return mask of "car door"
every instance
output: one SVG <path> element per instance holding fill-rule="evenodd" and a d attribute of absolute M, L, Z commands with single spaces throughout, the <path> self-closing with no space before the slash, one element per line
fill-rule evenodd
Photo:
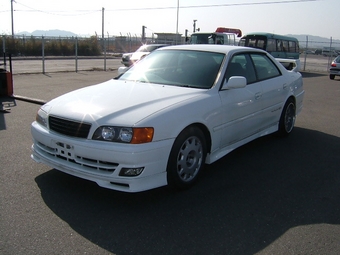
<path fill-rule="evenodd" d="M 261 124 L 260 112 L 262 108 L 261 101 L 262 89 L 260 83 L 254 82 L 256 81 L 255 70 L 248 54 L 244 53 L 242 54 L 234 55 L 228 65 L 224 77 L 227 82 L 229 78 L 233 76 L 244 76 L 247 80 L 247 85 L 243 88 L 239 88 L 223 90 L 219 91 L 222 107 L 222 114 L 223 118 L 222 123 L 222 129 L 221 148 L 234 144 L 258 132 Z"/>
<path fill-rule="evenodd" d="M 288 92 L 287 91 L 289 87 L 286 80 L 279 69 L 276 65 L 266 54 L 261 54 L 255 53 L 250 55 L 251 59 L 254 64 L 256 74 L 256 78 L 259 84 L 261 84 L 262 90 L 261 100 L 262 102 L 262 109 L 263 113 L 261 117 L 262 118 L 261 123 L 262 121 L 261 129 L 265 129 L 276 124 L 279 120 L 285 98 Z"/>

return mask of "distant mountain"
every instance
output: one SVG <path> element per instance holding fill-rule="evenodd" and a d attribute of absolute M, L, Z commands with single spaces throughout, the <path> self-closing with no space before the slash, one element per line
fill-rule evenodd
<path fill-rule="evenodd" d="M 289 36 L 297 38 L 299 42 L 300 46 L 300 48 L 305 48 L 306 46 L 307 38 L 308 40 L 308 48 L 318 48 L 329 47 L 330 45 L 330 38 L 320 37 L 321 36 L 304 35 L 297 35 L 289 34 L 286 36 Z M 340 40 L 338 40 L 332 39 L 332 47 L 339 48 L 340 48 Z"/>
<path fill-rule="evenodd" d="M 78 35 L 74 33 L 69 31 L 59 30 L 36 30 L 31 33 L 30 33 L 26 31 L 20 32 L 15 35 L 21 36 L 19 35 L 32 36 L 42 36 L 59 37 L 72 37 L 72 36 L 76 37 Z"/>

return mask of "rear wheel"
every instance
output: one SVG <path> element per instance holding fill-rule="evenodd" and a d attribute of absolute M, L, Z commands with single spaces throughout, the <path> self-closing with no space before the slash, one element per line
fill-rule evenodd
<path fill-rule="evenodd" d="M 296 118 L 296 108 L 294 100 L 290 98 L 291 99 L 288 99 L 282 111 L 279 123 L 279 128 L 278 133 L 281 135 L 286 135 L 290 134 L 294 127 L 295 122 Z"/>
<path fill-rule="evenodd" d="M 335 76 L 336 75 L 330 74 L 329 77 L 331 80 L 334 80 Z"/>
<path fill-rule="evenodd" d="M 206 153 L 206 143 L 205 138 L 203 132 L 199 128 L 192 126 L 182 131 L 176 139 L 173 145 L 169 158 L 167 168 L 167 174 L 168 184 L 174 187 L 183 189 L 192 186 L 197 179 L 199 174 L 203 168 L 205 163 Z"/>

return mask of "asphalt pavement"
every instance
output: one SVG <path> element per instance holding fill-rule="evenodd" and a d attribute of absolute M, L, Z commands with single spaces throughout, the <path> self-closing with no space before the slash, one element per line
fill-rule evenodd
<path fill-rule="evenodd" d="M 31 74 L 27 74 L 13 75 L 13 92 L 16 99 L 26 100 L 38 103 L 43 103 L 68 92 L 84 87 L 104 82 L 117 76 L 117 70 L 112 71 L 92 71 L 70 72 L 59 72 L 43 74 L 39 73 Z"/>
<path fill-rule="evenodd" d="M 335 254 L 340 253 L 340 79 L 330 80 L 326 74 L 314 73 L 304 73 L 305 98 L 303 112 L 298 116 L 294 132 L 284 139 L 272 135 L 258 139 L 238 149 L 206 168 L 199 182 L 189 190 L 176 192 L 166 187 L 135 194 L 128 194 L 101 188 L 94 183 L 71 176 L 37 163 L 30 159 L 32 141 L 30 133 L 30 126 L 41 103 L 78 88 L 102 82 L 114 77 L 118 74 L 114 71 L 90 71 L 37 74 L 20 74 L 13 76 L 15 97 L 1 97 L 0 126 L 1 149 L 0 154 L 0 254 L 187 254 Z M 25 98 L 36 99 L 29 102 Z"/>

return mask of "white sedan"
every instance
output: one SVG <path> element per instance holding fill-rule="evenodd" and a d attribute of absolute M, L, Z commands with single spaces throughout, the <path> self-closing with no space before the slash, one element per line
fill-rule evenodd
<path fill-rule="evenodd" d="M 211 164 L 235 149 L 259 137 L 275 132 L 285 135 L 289 134 L 293 129 L 297 113 L 301 112 L 304 93 L 301 74 L 294 71 L 288 71 L 270 55 L 264 51 L 245 47 L 218 45 L 184 45 L 160 48 L 116 78 L 100 84 L 74 91 L 59 97 L 43 105 L 38 112 L 36 119 L 31 126 L 31 132 L 33 137 L 32 158 L 53 168 L 95 182 L 102 187 L 127 192 L 138 192 L 166 185 L 171 185 L 178 188 L 186 188 L 194 184 L 205 164 Z"/>
<path fill-rule="evenodd" d="M 166 44 L 152 44 L 148 45 L 143 45 L 134 52 L 130 53 L 126 53 L 122 55 L 122 59 L 121 63 L 128 67 L 132 65 L 149 54 L 153 51 L 159 48 L 164 47 L 169 45 Z"/>

